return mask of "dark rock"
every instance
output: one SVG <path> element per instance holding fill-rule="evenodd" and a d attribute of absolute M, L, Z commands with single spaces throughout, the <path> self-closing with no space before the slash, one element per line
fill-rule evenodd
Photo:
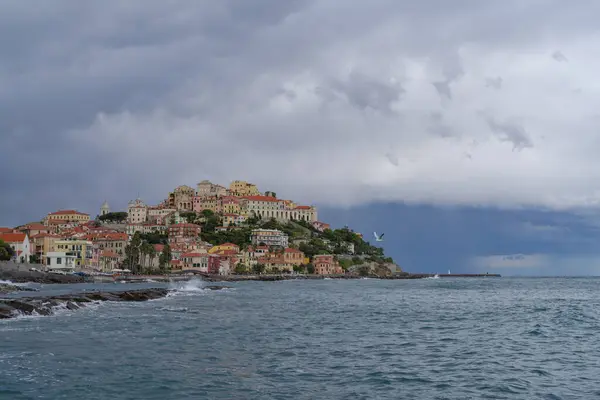
<path fill-rule="evenodd" d="M 153 288 L 147 289 L 134 290 L 123 292 L 99 292 L 83 293 L 45 297 L 40 297 L 12 299 L 0 299 L 0 319 L 12 318 L 21 314 L 29 315 L 33 314 L 50 315 L 53 313 L 53 309 L 62 304 L 66 304 L 66 308 L 70 310 L 75 310 L 85 306 L 85 304 L 94 301 L 144 301 L 164 297 L 170 292 L 166 289 Z"/>
<path fill-rule="evenodd" d="M 203 289 L 212 290 L 220 290 L 228 288 L 232 288 L 227 286 L 222 286 L 210 285 L 212 286 L 207 286 L 203 287 Z"/>

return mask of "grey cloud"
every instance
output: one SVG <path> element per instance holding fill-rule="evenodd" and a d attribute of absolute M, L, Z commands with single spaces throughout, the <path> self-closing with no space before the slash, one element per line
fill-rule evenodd
<path fill-rule="evenodd" d="M 490 87 L 496 89 L 502 89 L 503 79 L 499 76 L 495 78 L 486 78 L 486 87 Z"/>
<path fill-rule="evenodd" d="M 36 3 L 35 7 L 21 0 L 4 0 L 0 17 L 0 118 L 1 146 L 0 169 L 11 172 L 3 181 L 3 193 L 0 197 L 0 224 L 13 224 L 42 216 L 50 209 L 76 206 L 92 213 L 106 197 L 116 208 L 139 191 L 149 202 L 161 200 L 178 183 L 192 184 L 202 177 L 224 181 L 238 177 L 259 180 L 310 196 L 327 191 L 331 184 L 315 177 L 314 190 L 282 180 L 282 173 L 300 176 L 313 166 L 325 171 L 348 168 L 331 164 L 332 152 L 355 162 L 371 151 L 381 161 L 380 147 L 372 148 L 372 137 L 415 142 L 426 131 L 445 137 L 455 134 L 449 123 L 406 128 L 393 107 L 404 104 L 409 78 L 399 71 L 405 59 L 428 60 L 426 78 L 442 96 L 452 97 L 452 85 L 459 84 L 466 71 L 459 51 L 469 42 L 487 48 L 507 48 L 534 43 L 550 29 L 568 38 L 594 31 L 600 3 L 584 0 L 576 10 L 563 1 L 551 0 L 541 9 L 535 1 L 483 2 L 479 0 L 443 1 L 374 0 L 370 2 L 252 0 L 144 0 L 89 2 L 56 1 Z M 499 124 L 493 133 L 521 148 L 531 145 L 522 129 Z M 351 186 L 356 178 L 348 175 L 338 185 Z M 399 83 L 391 84 L 390 75 L 397 75 Z"/>
<path fill-rule="evenodd" d="M 398 157 L 394 154 L 390 152 L 389 152 L 385 154 L 385 155 L 388 161 L 393 165 L 397 167 L 399 166 L 399 161 Z"/>
<path fill-rule="evenodd" d="M 533 144 L 523 127 L 515 123 L 502 122 L 502 123 L 497 122 L 492 118 L 488 118 L 487 122 L 490 128 L 500 140 L 512 143 L 513 147 L 513 151 L 517 150 L 518 151 L 528 148 L 532 148 Z"/>
<path fill-rule="evenodd" d="M 557 61 L 560 62 L 568 62 L 568 60 L 564 54 L 560 51 L 557 50 L 552 54 L 552 58 Z"/>

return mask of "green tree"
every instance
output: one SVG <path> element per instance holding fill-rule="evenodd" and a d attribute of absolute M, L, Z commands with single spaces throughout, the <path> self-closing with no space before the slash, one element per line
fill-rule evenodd
<path fill-rule="evenodd" d="M 209 218 L 215 216 L 215 213 L 211 210 L 207 209 L 203 209 L 205 210 L 202 210 L 201 215 L 206 218 Z"/>
<path fill-rule="evenodd" d="M 111 212 L 96 218 L 100 221 L 106 221 L 123 222 L 127 220 L 128 214 L 127 212 Z"/>
<path fill-rule="evenodd" d="M 313 264 L 311 263 L 310 263 L 306 265 L 306 269 L 309 275 L 310 274 L 314 274 L 315 272 L 315 268 Z"/>
<path fill-rule="evenodd" d="M 264 264 L 256 264 L 255 266 L 254 264 L 253 270 L 256 274 L 260 274 L 264 272 L 266 267 L 265 266 Z"/>
<path fill-rule="evenodd" d="M 192 223 L 196 220 L 197 216 L 198 215 L 194 212 L 192 211 L 189 211 L 185 212 L 180 212 L 180 216 L 183 218 L 185 218 L 188 223 Z"/>
<path fill-rule="evenodd" d="M 34 264 L 40 264 L 40 259 L 38 255 L 36 254 L 32 254 L 34 255 L 30 255 L 29 259 L 29 263 Z"/>
<path fill-rule="evenodd" d="M 2 240 L 0 238 L 0 261 L 7 261 L 11 260 L 14 255 L 14 251 L 10 246 L 10 245 L 6 243 Z"/>
<path fill-rule="evenodd" d="M 172 260 L 172 256 L 171 249 L 169 245 L 170 244 L 166 244 L 163 249 L 159 257 L 159 266 L 160 270 L 164 272 L 170 269 L 170 261 Z"/>
<path fill-rule="evenodd" d="M 235 268 L 235 273 L 239 275 L 245 274 L 248 272 L 248 268 L 243 264 L 239 263 Z"/>
<path fill-rule="evenodd" d="M 129 269 L 134 273 L 139 272 L 140 264 L 140 259 L 142 242 L 141 237 L 139 232 L 136 232 L 131 240 L 125 248 L 125 258 L 124 262 L 125 266 Z"/>

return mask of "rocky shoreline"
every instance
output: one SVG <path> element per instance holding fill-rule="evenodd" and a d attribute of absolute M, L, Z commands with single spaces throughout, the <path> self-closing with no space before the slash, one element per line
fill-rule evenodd
<path fill-rule="evenodd" d="M 25 271 L 4 269 L 0 269 L 0 280 L 9 281 L 13 283 L 29 283 L 52 284 L 65 284 L 82 283 L 86 282 L 83 277 L 76 275 L 66 275 L 32 271 Z"/>
<path fill-rule="evenodd" d="M 110 301 L 123 302 L 136 302 L 152 300 L 166 297 L 172 290 L 164 288 L 149 288 L 144 289 L 124 291 L 102 292 L 98 291 L 52 296 L 47 296 L 20 298 L 16 298 L 12 299 L 8 298 L 0 299 L 0 319 L 9 319 L 24 315 L 40 315 L 44 316 L 53 315 L 56 310 L 61 309 L 75 310 L 82 308 L 91 303 Z M 203 290 L 219 290 L 227 288 L 226 286 L 204 286 Z"/>

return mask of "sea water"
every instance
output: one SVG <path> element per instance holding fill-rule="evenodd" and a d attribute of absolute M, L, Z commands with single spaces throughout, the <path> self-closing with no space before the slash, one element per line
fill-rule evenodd
<path fill-rule="evenodd" d="M 600 397 L 600 279 L 566 278 L 489 278 L 477 279 L 443 278 L 432 280 L 339 280 L 223 283 L 233 288 L 220 291 L 204 290 L 201 282 L 183 282 L 169 286 L 174 290 L 167 298 L 139 303 L 104 303 L 76 311 L 62 310 L 55 316 L 0 321 L 0 399 L 417 399 L 590 399 Z M 35 294 L 49 294 L 100 288 L 93 285 L 42 285 Z M 121 285 L 125 289 L 168 285 L 148 282 L 142 285 Z M 116 291 L 119 285 L 107 284 L 102 289 Z"/>

